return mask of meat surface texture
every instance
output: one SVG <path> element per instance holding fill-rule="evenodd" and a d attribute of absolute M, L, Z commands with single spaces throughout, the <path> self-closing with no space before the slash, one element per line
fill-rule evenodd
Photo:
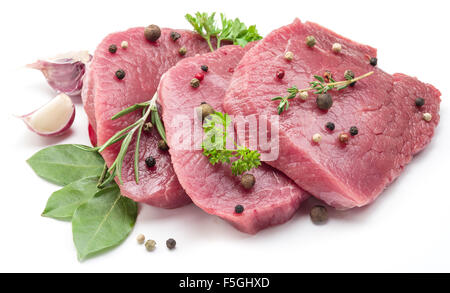
<path fill-rule="evenodd" d="M 274 97 L 287 95 L 287 89 L 295 85 L 300 89 L 307 88 L 316 75 L 322 76 L 325 71 L 330 71 L 336 81 L 344 80 L 344 72 L 351 69 L 357 77 L 373 70 L 373 75 L 357 82 L 355 86 L 339 91 L 330 91 L 334 103 L 328 111 L 321 111 L 316 104 L 316 96 L 310 91 L 308 100 L 304 101 L 298 98 L 290 100 L 290 108 L 279 116 L 279 159 L 267 163 L 286 174 L 301 187 L 330 205 L 340 209 L 364 206 L 372 202 L 402 171 L 407 163 L 430 142 L 439 119 L 440 92 L 432 86 L 411 77 L 401 74 L 390 75 L 369 64 L 369 57 L 376 57 L 376 49 L 358 44 L 313 23 L 302 23 L 297 19 L 291 24 L 274 31 L 261 41 L 244 56 L 236 69 L 225 97 L 224 108 L 228 113 L 238 115 L 277 115 L 278 101 L 270 101 Z M 340 133 L 348 133 L 351 126 L 356 126 L 359 133 L 351 137 L 347 145 L 339 141 Z M 312 34 L 318 42 L 312 49 L 306 45 L 305 38 Z M 342 46 L 341 53 L 334 53 L 331 46 L 339 42 Z M 425 98 L 425 105 L 417 108 L 415 101 L 417 97 Z M 317 132 L 323 138 L 319 143 L 313 142 L 312 138 Z M 281 69 L 285 71 L 284 79 L 276 78 L 276 72 Z M 335 123 L 335 131 L 330 131 L 325 126 L 327 122 Z M 422 118 L 426 111 L 433 116 L 429 123 Z M 289 50 L 294 56 L 291 62 L 283 57 Z"/>
<path fill-rule="evenodd" d="M 82 93 L 84 106 L 90 122 L 97 135 L 98 145 L 103 144 L 118 131 L 131 124 L 139 118 L 139 111 L 135 112 L 113 121 L 111 117 L 120 111 L 134 104 L 150 100 L 155 93 L 161 77 L 168 69 L 184 58 L 209 51 L 207 43 L 197 34 L 183 30 L 175 30 L 182 36 L 174 42 L 170 37 L 172 29 L 162 29 L 161 37 L 154 43 L 147 41 L 144 36 L 144 28 L 134 28 L 123 32 L 110 34 L 99 45 L 89 66 Z M 135 144 L 134 139 L 124 160 L 122 175 L 124 183 L 119 186 L 122 194 L 136 201 L 164 208 L 175 208 L 189 203 L 190 199 L 185 193 L 178 181 L 172 166 L 169 153 L 158 149 L 157 144 L 160 139 L 155 128 L 149 133 L 144 131 L 141 138 L 139 165 L 140 181 L 137 185 L 135 181 L 133 165 Z M 102 155 L 109 167 L 116 158 L 120 148 L 120 142 L 106 149 Z M 145 163 L 145 159 L 150 156 L 156 158 L 156 167 L 148 168 Z M 120 81 L 114 74 L 120 69 L 125 72 L 125 77 Z M 111 44 L 116 44 L 118 48 L 116 53 L 110 53 L 108 49 Z M 186 47 L 187 52 L 184 57 L 179 54 L 179 48 Z M 119 46 L 123 40 L 128 42 L 128 48 L 123 49 Z"/>
<path fill-rule="evenodd" d="M 282 173 L 263 163 L 259 168 L 248 171 L 256 177 L 256 183 L 252 189 L 246 190 L 240 185 L 240 176 L 232 176 L 229 165 L 216 164 L 214 167 L 203 154 L 201 149 L 194 149 L 195 145 L 201 145 L 202 136 L 196 138 L 193 134 L 196 121 L 200 121 L 200 129 L 202 133 L 200 118 L 194 116 L 194 111 L 203 101 L 209 104 L 217 111 L 223 111 L 222 105 L 225 92 L 231 79 L 233 70 L 246 51 L 238 46 L 225 46 L 214 52 L 183 60 L 165 74 L 161 81 L 158 92 L 158 96 L 161 107 L 173 164 L 176 173 L 181 184 L 196 205 L 208 213 L 219 216 L 229 222 L 241 231 L 253 234 L 264 228 L 286 222 L 294 215 L 300 204 L 308 195 Z M 209 69 L 199 87 L 191 88 L 190 81 L 197 73 L 201 72 L 201 65 L 207 65 Z M 244 206 L 244 212 L 240 214 L 235 213 L 235 205 L 240 205 Z"/>

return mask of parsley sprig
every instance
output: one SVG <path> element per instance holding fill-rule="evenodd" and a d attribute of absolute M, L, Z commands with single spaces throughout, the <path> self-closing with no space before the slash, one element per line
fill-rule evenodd
<path fill-rule="evenodd" d="M 261 165 L 259 152 L 255 150 L 251 150 L 243 146 L 239 146 L 235 144 L 237 148 L 236 150 L 231 150 L 226 148 L 227 134 L 228 136 L 227 129 L 232 121 L 227 113 L 216 112 L 208 116 L 205 120 L 203 127 L 206 136 L 202 143 L 203 153 L 208 159 L 211 164 L 214 165 L 218 163 L 227 164 L 231 164 L 231 168 L 232 174 L 236 176 L 257 167 Z"/>
<path fill-rule="evenodd" d="M 277 111 L 279 115 L 285 111 L 289 110 L 289 100 L 294 99 L 297 95 L 299 93 L 303 92 L 314 91 L 314 94 L 322 94 L 326 93 L 331 90 L 335 90 L 337 91 L 342 90 L 348 87 L 352 84 L 373 74 L 373 71 L 365 74 L 356 78 L 346 78 L 346 80 L 337 82 L 331 77 L 329 79 L 330 83 L 327 83 L 323 77 L 314 74 L 314 80 L 309 83 L 310 87 L 302 89 L 298 89 L 295 85 L 287 89 L 288 95 L 284 96 L 278 96 L 271 99 L 273 101 L 280 101 L 278 106 Z"/>
<path fill-rule="evenodd" d="M 221 42 L 225 40 L 228 41 L 232 41 L 234 45 L 239 45 L 243 47 L 250 42 L 262 39 L 257 30 L 255 25 L 250 26 L 248 27 L 237 18 L 233 20 L 226 18 L 221 12 L 220 17 L 221 28 L 219 28 L 215 19 L 216 13 L 214 12 L 210 14 L 197 12 L 194 16 L 190 14 L 186 14 L 185 17 L 193 27 L 195 31 L 201 35 L 207 42 L 211 51 L 214 51 L 211 41 L 211 37 L 216 37 L 217 41 L 216 49 L 220 48 Z"/>

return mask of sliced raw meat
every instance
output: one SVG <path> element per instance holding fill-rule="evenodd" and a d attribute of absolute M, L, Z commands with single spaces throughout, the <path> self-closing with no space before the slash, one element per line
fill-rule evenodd
<path fill-rule="evenodd" d="M 81 97 L 83 102 L 84 109 L 87 115 L 89 123 L 91 126 L 93 132 L 95 133 L 96 126 L 95 115 L 94 103 L 95 93 L 95 84 L 96 86 L 95 78 L 96 70 L 90 70 L 92 62 L 87 65 L 86 70 L 83 81 L 83 85 L 81 93 Z"/>
<path fill-rule="evenodd" d="M 123 32 L 115 33 L 106 37 L 97 48 L 87 73 L 83 93 L 83 98 L 86 111 L 90 117 L 90 122 L 96 131 L 99 146 L 106 142 L 114 133 L 138 120 L 139 113 L 132 113 L 114 121 L 110 120 L 112 116 L 121 110 L 134 104 L 150 100 L 156 91 L 161 76 L 171 67 L 184 58 L 179 53 L 179 49 L 183 47 L 187 49 L 186 57 L 205 52 L 209 50 L 206 42 L 198 35 L 192 32 L 183 30 L 176 30 L 182 36 L 174 42 L 170 37 L 172 29 L 162 29 L 161 37 L 154 43 L 147 41 L 144 36 L 144 28 L 134 28 Z M 179 183 L 173 170 L 168 152 L 159 150 L 157 144 L 160 138 L 155 129 L 150 133 L 143 133 L 141 139 L 139 167 L 140 181 L 137 185 L 134 178 L 133 159 L 135 146 L 133 141 L 125 158 L 122 173 L 124 183 L 120 187 L 122 194 L 134 200 L 160 207 L 173 208 L 181 206 L 190 202 Z M 112 164 L 116 157 L 120 148 L 120 142 L 104 150 L 102 155 L 108 165 Z M 145 159 L 152 155 L 156 160 L 156 167 L 149 169 L 145 163 Z M 120 81 L 114 74 L 120 69 L 125 72 L 125 77 Z M 111 44 L 115 44 L 119 47 L 116 53 L 112 54 L 107 50 Z M 127 41 L 129 45 L 127 49 L 120 49 L 121 41 Z"/>
<path fill-rule="evenodd" d="M 265 164 L 248 172 L 255 176 L 257 184 L 250 190 L 246 190 L 240 185 L 240 176 L 233 176 L 229 166 L 218 164 L 213 167 L 199 149 L 195 149 L 195 145 L 201 144 L 201 137 L 191 139 L 192 132 L 188 130 L 195 126 L 194 111 L 202 102 L 207 102 L 217 111 L 223 111 L 222 104 L 225 91 L 229 84 L 233 70 L 245 52 L 240 46 L 226 46 L 215 52 L 183 60 L 165 74 L 161 81 L 158 92 L 159 102 L 161 106 L 171 155 L 175 171 L 181 184 L 196 205 L 211 214 L 216 215 L 226 220 L 242 231 L 248 233 L 255 233 L 269 226 L 284 223 L 292 217 L 307 194 L 282 173 Z M 190 81 L 197 73 L 201 72 L 201 65 L 207 65 L 209 69 L 199 87 L 195 89 L 191 87 Z M 235 205 L 244 205 L 244 212 L 240 214 L 235 214 Z M 180 141 L 190 142 L 186 145 L 181 145 Z"/>
<path fill-rule="evenodd" d="M 298 98 L 291 100 L 289 110 L 280 115 L 279 159 L 267 163 L 283 172 L 303 188 L 332 206 L 343 209 L 369 204 L 400 174 L 407 163 L 430 142 L 439 119 L 440 92 L 432 86 L 402 74 L 390 75 L 370 65 L 368 56 L 375 56 L 376 51 L 370 47 L 357 44 L 315 24 L 310 23 L 302 24 L 298 19 L 291 24 L 274 31 L 246 54 L 236 69 L 224 102 L 225 109 L 229 114 L 254 115 L 276 115 L 278 101 L 271 101 L 275 96 L 287 96 L 286 89 L 294 85 L 300 88 L 307 88 L 316 75 L 322 76 L 325 71 L 331 71 L 335 80 L 344 80 L 344 72 L 351 69 L 357 77 L 373 70 L 373 75 L 342 91 L 329 91 L 333 98 L 333 104 L 327 113 L 317 108 L 316 95 L 310 92 L 308 101 L 303 102 Z M 340 133 L 347 132 L 355 125 L 360 133 L 350 138 L 348 144 L 341 143 L 338 138 Z M 314 48 L 309 48 L 304 41 L 308 35 L 314 35 L 318 42 Z M 418 96 L 425 99 L 424 107 L 415 107 L 415 100 Z M 339 54 L 332 51 L 332 45 L 337 42 L 343 46 Z M 318 132 L 322 137 L 321 143 L 313 143 L 312 136 Z M 425 112 L 432 113 L 432 120 L 428 123 L 422 118 Z M 283 58 L 288 50 L 294 54 L 292 62 Z M 277 79 L 276 72 L 282 68 L 285 72 L 284 79 Z M 327 122 L 335 123 L 335 131 L 329 131 L 325 126 Z"/>

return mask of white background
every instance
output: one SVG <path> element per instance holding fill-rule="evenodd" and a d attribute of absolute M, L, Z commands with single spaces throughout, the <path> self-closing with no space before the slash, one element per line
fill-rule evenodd
<path fill-rule="evenodd" d="M 450 193 L 448 189 L 450 158 L 448 81 L 449 77 L 449 1 L 298 1 L 230 1 L 112 1 L 16 1 L 3 1 L 0 10 L 0 28 L 1 140 L 0 263 L 0 272 L 450 272 Z M 183 16 L 199 10 L 224 12 L 228 17 L 240 17 L 246 24 L 255 24 L 263 35 L 292 21 L 295 17 L 316 22 L 354 40 L 379 48 L 379 66 L 390 73 L 403 72 L 432 84 L 442 91 L 441 121 L 431 144 L 408 165 L 403 175 L 373 204 L 367 207 L 343 212 L 332 212 L 329 224 L 317 227 L 310 222 L 308 211 L 314 201 L 309 201 L 289 223 L 260 232 L 256 237 L 240 233 L 218 218 L 209 215 L 192 205 L 174 211 L 142 206 L 135 227 L 130 236 L 122 245 L 98 257 L 79 263 L 72 240 L 70 223 L 58 221 L 40 216 L 49 195 L 59 188 L 38 178 L 24 161 L 35 152 L 48 145 L 62 143 L 88 143 L 87 122 L 80 100 L 76 99 L 78 113 L 71 132 L 60 138 L 42 138 L 30 132 L 13 114 L 24 114 L 47 102 L 55 95 L 39 72 L 22 67 L 38 58 L 73 50 L 86 49 L 92 52 L 105 35 L 112 32 L 154 23 L 164 27 L 189 28 Z M 156 251 L 149 253 L 134 240 L 140 232 L 158 242 Z M 165 239 L 174 237 L 179 242 L 175 251 L 165 249 Z"/>

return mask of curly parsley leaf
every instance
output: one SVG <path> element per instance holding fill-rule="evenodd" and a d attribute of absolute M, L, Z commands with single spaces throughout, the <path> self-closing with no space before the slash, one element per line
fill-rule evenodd
<path fill-rule="evenodd" d="M 202 13 L 198 12 L 193 16 L 189 14 L 186 14 L 185 17 L 188 21 L 193 27 L 195 31 L 201 35 L 207 42 L 209 46 L 211 51 L 214 51 L 213 47 L 211 43 L 211 36 L 216 36 L 220 31 L 216 25 L 215 16 L 215 12 L 210 15 L 207 13 Z"/>
<path fill-rule="evenodd" d="M 258 32 L 255 25 L 253 25 L 248 28 L 248 29 L 241 32 L 236 39 L 237 40 L 233 40 L 233 43 L 242 47 L 244 47 L 250 42 L 251 42 L 263 39 L 262 38 L 262 37 Z"/>
<path fill-rule="evenodd" d="M 237 146 L 237 150 L 231 150 L 226 148 L 227 130 L 231 123 L 230 117 L 226 113 L 216 112 L 215 113 L 207 117 L 203 125 L 204 131 L 206 136 L 202 143 L 203 153 L 209 160 L 210 164 L 214 165 L 218 163 L 227 164 L 231 164 L 231 168 L 232 174 L 236 176 L 257 167 L 261 165 L 260 158 L 260 154 L 255 150 L 251 150 L 242 146 Z"/>
<path fill-rule="evenodd" d="M 221 41 L 230 41 L 234 44 L 244 47 L 247 43 L 262 39 L 257 30 L 255 25 L 248 27 L 237 18 L 233 20 L 227 18 L 222 14 L 220 15 L 221 21 L 221 28 L 218 27 L 215 19 L 216 13 L 214 12 L 210 14 L 197 12 L 194 16 L 190 14 L 186 14 L 185 17 L 197 33 L 198 33 L 207 41 L 211 51 L 214 51 L 211 41 L 211 37 L 216 37 L 217 41 L 217 49 L 220 48 Z"/>
<path fill-rule="evenodd" d="M 239 146 L 237 151 L 235 155 L 238 159 L 232 163 L 232 167 L 231 167 L 233 175 L 239 175 L 254 168 L 258 168 L 261 164 L 260 159 L 260 155 L 257 151 L 253 151 L 245 147 L 241 147 Z"/>

